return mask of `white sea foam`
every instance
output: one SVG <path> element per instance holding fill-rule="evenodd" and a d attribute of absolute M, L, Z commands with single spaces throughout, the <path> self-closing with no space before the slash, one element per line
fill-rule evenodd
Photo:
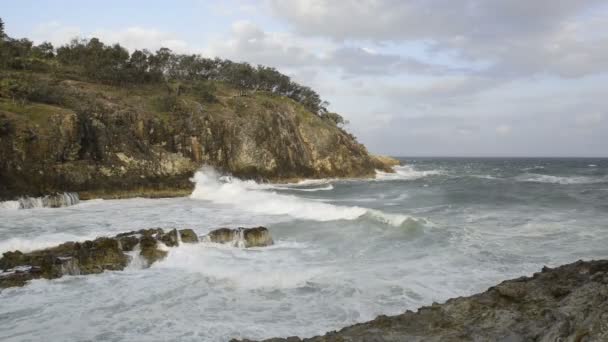
<path fill-rule="evenodd" d="M 0 202 L 0 209 L 30 209 L 35 208 L 58 207 L 62 207 L 74 205 L 79 203 L 79 197 L 77 193 L 66 192 L 42 197 L 22 197 L 14 201 L 10 201 Z"/>
<path fill-rule="evenodd" d="M 4 201 L 0 202 L 0 209 L 4 209 L 15 210 L 20 209 L 20 205 L 19 201 Z"/>
<path fill-rule="evenodd" d="M 497 180 L 502 179 L 497 177 L 489 175 L 472 175 L 472 177 L 482 179 L 493 180 Z"/>
<path fill-rule="evenodd" d="M 292 254 L 288 246 L 283 245 L 282 249 L 278 248 L 242 249 L 228 247 L 218 244 L 186 244 L 170 250 L 167 258 L 157 263 L 153 264 L 152 268 L 174 268 L 199 273 L 215 281 L 221 282 L 223 286 L 250 289 L 272 289 L 293 288 L 305 285 L 307 281 L 324 272 L 326 267 L 302 265 L 297 259 L 297 255 Z"/>
<path fill-rule="evenodd" d="M 535 165 L 537 166 L 527 167 L 520 170 L 526 171 L 535 170 L 545 169 L 545 167 L 541 165 Z"/>
<path fill-rule="evenodd" d="M 292 186 L 275 186 L 274 189 L 281 190 L 299 191 L 306 192 L 327 191 L 333 190 L 334 188 L 332 184 L 326 184 L 328 185 L 322 187 L 308 188 L 303 188 Z"/>
<path fill-rule="evenodd" d="M 394 166 L 395 173 L 390 173 L 376 170 L 376 180 L 411 180 L 437 175 L 441 175 L 443 172 L 439 170 L 431 170 L 421 171 L 415 170 L 412 166 L 406 165 L 401 166 Z"/>
<path fill-rule="evenodd" d="M 558 176 L 530 173 L 529 173 L 516 177 L 516 180 L 523 182 L 551 183 L 556 184 L 568 185 L 575 184 L 590 184 L 606 182 L 608 181 L 605 177 L 597 178 L 599 177 L 579 176 Z"/>
<path fill-rule="evenodd" d="M 98 236 L 104 235 L 103 234 L 80 236 L 69 234 L 55 233 L 51 235 L 45 235 L 29 238 L 10 238 L 6 240 L 0 241 L 0 253 L 17 250 L 25 252 L 52 247 L 68 241 L 81 241 L 93 239 Z"/>
<path fill-rule="evenodd" d="M 196 173 L 192 179 L 195 183 L 195 188 L 190 197 L 194 199 L 210 201 L 214 203 L 231 205 L 247 212 L 277 215 L 286 215 L 299 219 L 322 221 L 345 220 L 354 220 L 368 214 L 368 216 L 381 222 L 397 226 L 409 219 L 416 219 L 406 215 L 388 214 L 356 206 L 339 206 L 270 191 L 264 184 L 259 184 L 249 181 L 243 181 L 237 178 L 227 178 L 220 175 L 211 168 L 205 167 Z"/>

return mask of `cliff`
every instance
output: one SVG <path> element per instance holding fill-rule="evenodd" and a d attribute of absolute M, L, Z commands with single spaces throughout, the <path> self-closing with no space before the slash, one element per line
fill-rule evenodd
<path fill-rule="evenodd" d="M 581 261 L 552 269 L 546 268 L 530 277 L 524 277 L 503 282 L 482 293 L 467 297 L 451 299 L 444 303 L 421 308 L 416 312 L 409 311 L 397 316 L 380 316 L 369 322 L 358 324 L 321 336 L 303 339 L 297 337 L 268 339 L 264 342 L 351 342 L 442 341 L 574 341 L 579 342 L 608 341 L 608 260 L 599 261 Z"/>
<path fill-rule="evenodd" d="M 244 91 L 224 82 L 207 81 L 204 97 L 182 90 L 192 86 L 187 82 L 180 82 L 136 85 L 109 85 L 86 80 L 59 78 L 52 74 L 9 70 L 1 72 L 4 85 L 14 83 L 27 89 L 27 99 L 14 99 L 0 93 L 0 199 L 8 199 L 25 195 L 32 196 L 65 191 L 79 192 L 81 198 L 102 197 L 157 196 L 185 195 L 191 191 L 192 185 L 189 179 L 201 165 L 210 165 L 239 177 L 278 181 L 291 181 L 303 178 L 339 177 L 371 177 L 376 169 L 390 169 L 392 162 L 370 156 L 365 147 L 332 121 L 313 113 L 294 100 L 266 91 Z"/>

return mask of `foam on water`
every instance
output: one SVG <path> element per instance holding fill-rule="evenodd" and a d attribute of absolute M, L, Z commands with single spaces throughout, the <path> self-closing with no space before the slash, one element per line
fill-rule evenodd
<path fill-rule="evenodd" d="M 27 252 L 56 246 L 67 241 L 81 241 L 93 239 L 104 234 L 96 234 L 81 236 L 83 235 L 76 235 L 60 233 L 56 233 L 51 235 L 41 235 L 29 238 L 11 238 L 0 241 L 0 253 L 10 251 L 19 250 L 23 252 Z"/>
<path fill-rule="evenodd" d="M 390 173 L 376 170 L 376 180 L 413 180 L 431 176 L 440 175 L 444 173 L 439 170 L 431 170 L 421 171 L 415 170 L 412 166 L 408 165 L 404 165 L 400 166 L 394 166 L 395 173 Z"/>
<path fill-rule="evenodd" d="M 77 193 L 67 192 L 39 197 L 22 197 L 14 201 L 10 201 L 0 202 L 0 209 L 24 209 L 43 208 L 54 207 L 52 208 L 71 206 L 79 203 L 79 197 Z"/>
<path fill-rule="evenodd" d="M 331 184 L 327 184 L 326 186 L 313 188 L 302 188 L 291 186 L 276 186 L 275 189 L 280 190 L 300 191 L 305 192 L 327 191 L 330 191 L 334 189 L 333 185 Z"/>
<path fill-rule="evenodd" d="M 518 176 L 515 178 L 517 181 L 526 182 L 549 183 L 565 185 L 580 184 L 592 184 L 599 183 L 608 182 L 608 178 L 604 177 L 575 176 L 559 176 L 539 174 L 532 173 L 528 173 L 523 175 Z"/>
<path fill-rule="evenodd" d="M 195 173 L 193 179 L 196 187 L 189 198 L 209 201 L 219 204 L 227 204 L 249 212 L 276 215 L 287 215 L 294 218 L 319 221 L 354 220 L 366 215 L 383 223 L 398 226 L 407 220 L 416 220 L 410 216 L 395 214 L 388 214 L 378 211 L 356 206 L 339 206 L 306 199 L 290 195 L 282 194 L 271 191 L 263 191 L 271 188 L 265 184 L 260 184 L 250 181 L 244 181 L 233 177 L 227 178 L 220 175 L 211 168 L 206 167 Z"/>
<path fill-rule="evenodd" d="M 321 180 L 303 184 L 260 184 L 232 178 L 201 180 L 194 195 L 209 199 L 185 198 L 88 201 L 72 207 L 55 209 L 9 210 L 0 211 L 0 252 L 10 249 L 34 249 L 70 240 L 80 240 L 148 227 L 192 227 L 200 236 L 215 228 L 260 225 L 268 226 L 276 243 L 271 247 L 242 249 L 213 243 L 185 244 L 169 249 L 167 258 L 148 267 L 135 250 L 126 271 L 34 281 L 26 286 L 0 291 L 0 340 L 8 342 L 33 341 L 96 340 L 216 342 L 247 338 L 255 340 L 296 335 L 308 337 L 374 318 L 381 314 L 392 315 L 457 296 L 465 296 L 482 291 L 504 280 L 538 272 L 544 264 L 551 267 L 581 259 L 608 259 L 608 214 L 606 204 L 606 184 L 557 186 L 551 183 L 513 183 L 526 172 L 521 169 L 540 164 L 535 160 L 417 160 L 413 170 L 444 170 L 449 179 L 423 187 L 433 176 L 416 181 Z M 545 173 L 560 176 L 599 178 L 606 177 L 605 161 L 547 160 Z M 500 175 L 504 181 L 471 181 L 471 175 Z M 336 189 L 309 193 L 293 191 L 289 188 L 321 188 L 333 184 Z M 404 214 L 427 217 L 434 222 L 419 229 L 421 219 L 408 220 Z M 400 224 L 400 229 L 387 229 L 389 224 Z M 590 162 L 599 165 L 596 169 L 586 168 Z M 515 200 L 504 201 L 504 195 Z M 330 215 L 334 220 L 322 220 Z"/>
<path fill-rule="evenodd" d="M 301 245 L 290 243 L 283 244 L 279 242 L 272 248 L 253 248 L 245 249 L 231 247 L 227 245 L 210 243 L 194 244 L 185 244 L 179 247 L 170 249 L 167 258 L 151 266 L 160 269 L 166 268 L 183 270 L 200 274 L 216 282 L 221 282 L 223 286 L 245 289 L 279 289 L 296 288 L 304 285 L 309 281 L 313 280 L 315 276 L 325 273 L 327 268 L 319 265 L 304 265 L 298 262 L 296 254 L 292 253 L 294 249 L 302 249 Z"/>

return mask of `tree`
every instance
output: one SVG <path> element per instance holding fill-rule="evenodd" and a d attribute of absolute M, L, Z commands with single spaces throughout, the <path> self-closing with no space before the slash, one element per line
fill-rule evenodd
<path fill-rule="evenodd" d="M 49 42 L 44 42 L 36 46 L 32 49 L 32 53 L 34 57 L 39 58 L 46 59 L 50 59 L 54 57 L 54 49 L 53 45 Z"/>

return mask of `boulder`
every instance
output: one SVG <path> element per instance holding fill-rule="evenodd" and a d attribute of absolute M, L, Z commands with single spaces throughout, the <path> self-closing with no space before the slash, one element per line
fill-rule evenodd
<path fill-rule="evenodd" d="M 191 229 L 180 229 L 179 232 L 181 237 L 181 241 L 184 243 L 198 243 L 199 239 L 195 232 Z"/>
<path fill-rule="evenodd" d="M 245 243 L 245 247 L 263 247 L 273 245 L 273 241 L 270 233 L 267 228 L 263 227 L 257 227 L 253 228 L 239 228 L 239 230 L 242 230 Z"/>
<path fill-rule="evenodd" d="M 248 228 L 240 227 L 236 229 L 224 228 L 220 228 L 212 231 L 207 235 L 205 236 L 205 240 L 211 242 L 225 244 L 230 244 L 234 246 L 247 248 L 254 247 L 263 247 L 273 245 L 273 240 L 267 228 L 259 226 L 261 227 Z"/>

